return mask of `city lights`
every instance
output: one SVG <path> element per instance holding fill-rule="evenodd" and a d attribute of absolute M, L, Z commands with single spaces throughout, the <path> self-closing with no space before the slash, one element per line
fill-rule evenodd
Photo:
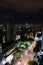
<path fill-rule="evenodd" d="M 2 38 L 1 38 L 1 43 L 2 43 L 2 45 L 0 45 L 0 51 L 1 53 L 3 52 L 3 58 L 2 58 L 2 62 L 3 64 L 6 64 L 6 63 L 12 64 L 13 65 L 15 64 L 15 65 L 28 65 L 28 63 L 27 62 L 34 60 L 35 63 L 37 61 L 38 64 L 38 62 L 37 59 L 39 59 L 40 57 L 37 58 L 38 55 L 40 55 L 41 45 L 40 45 L 42 40 L 42 31 L 41 30 L 42 30 L 42 27 L 40 27 L 40 25 L 39 26 L 37 25 L 35 26 L 35 25 L 23 24 L 23 25 L 15 25 L 14 24 L 12 25 L 10 23 L 6 23 L 5 25 L 1 26 L 2 27 L 0 31 L 1 32 L 0 34 L 1 34 L 1 36 Z M 43 51 L 41 51 L 41 55 L 43 55 Z M 3 51 L 1 52 L 1 51 Z M 38 27 L 38 28 L 37 28 Z M 36 55 L 37 55 L 37 56 Z M 42 59 L 42 58 L 41 59 Z"/>

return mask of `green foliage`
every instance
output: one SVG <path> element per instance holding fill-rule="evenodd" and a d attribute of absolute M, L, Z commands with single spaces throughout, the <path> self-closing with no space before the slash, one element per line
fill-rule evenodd
<path fill-rule="evenodd" d="M 32 41 L 26 41 L 22 42 L 24 41 L 19 41 L 16 46 L 22 49 L 23 50 L 27 48 L 31 45 Z"/>
<path fill-rule="evenodd" d="M 32 65 L 32 61 L 28 61 L 28 65 Z"/>
<path fill-rule="evenodd" d="M 17 51 L 14 55 L 14 59 L 17 60 L 21 55 L 21 51 Z"/>
<path fill-rule="evenodd" d="M 38 65 L 36 61 L 32 60 L 30 60 L 30 62 L 29 60 L 27 64 L 30 65 Z"/>

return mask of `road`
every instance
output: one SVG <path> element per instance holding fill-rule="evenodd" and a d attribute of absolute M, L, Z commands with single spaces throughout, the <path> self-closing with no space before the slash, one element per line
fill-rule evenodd
<path fill-rule="evenodd" d="M 24 51 L 24 52 L 21 56 L 21 58 L 14 64 L 17 65 L 27 65 L 27 63 L 29 60 L 33 60 L 34 58 L 34 56 L 35 52 L 34 54 L 33 50 L 35 46 L 33 43 L 28 49 Z"/>

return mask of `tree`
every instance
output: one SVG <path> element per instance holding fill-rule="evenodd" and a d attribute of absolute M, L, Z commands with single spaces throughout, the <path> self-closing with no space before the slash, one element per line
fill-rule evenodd
<path fill-rule="evenodd" d="M 31 61 L 28 61 L 28 65 L 37 65 L 39 64 L 35 61 L 33 60 L 29 60 Z"/>

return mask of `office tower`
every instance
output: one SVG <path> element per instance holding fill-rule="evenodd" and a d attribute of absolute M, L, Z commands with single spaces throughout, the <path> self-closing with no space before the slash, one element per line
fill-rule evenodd
<path fill-rule="evenodd" d="M 6 34 L 7 42 L 10 42 L 11 40 L 11 27 L 10 23 L 7 23 L 6 26 Z"/>

